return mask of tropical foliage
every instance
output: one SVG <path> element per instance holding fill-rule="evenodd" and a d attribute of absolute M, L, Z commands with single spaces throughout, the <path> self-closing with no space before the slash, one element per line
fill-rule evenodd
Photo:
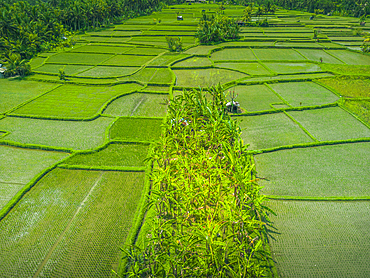
<path fill-rule="evenodd" d="M 216 15 L 208 16 L 204 11 L 202 17 L 200 20 L 198 29 L 196 35 L 195 35 L 199 40 L 201 44 L 210 44 L 220 42 L 227 40 L 234 40 L 239 38 L 238 34 L 239 30 L 239 26 L 236 20 L 228 17 L 219 12 Z"/>
<path fill-rule="evenodd" d="M 85 30 L 106 25 L 126 18 L 144 14 L 148 14 L 162 6 L 160 0 L 142 0 L 138 1 L 130 0 L 93 0 L 87 1 L 79 0 L 75 1 L 69 0 L 56 1 L 58 0 L 38 1 L 36 5 L 32 5 L 28 2 L 19 1 L 11 1 L 15 4 L 9 4 L 10 1 L 0 0 L 0 61 L 11 63 L 12 54 L 20 55 L 20 61 L 30 59 L 36 54 L 40 52 L 49 50 L 56 47 L 65 47 L 69 46 L 73 43 L 71 39 L 71 32 L 79 30 Z M 36 4 L 34 1 L 29 2 Z"/>
<path fill-rule="evenodd" d="M 265 197 L 259 194 L 260 188 L 254 180 L 254 166 L 240 137 L 240 129 L 236 121 L 232 120 L 225 110 L 226 98 L 221 87 L 210 89 L 213 101 L 208 102 L 202 92 L 194 90 L 178 96 L 170 103 L 168 113 L 160 141 L 156 144 L 149 158 L 156 166 L 152 174 L 153 186 L 151 194 L 150 207 L 156 212 L 150 234 L 146 235 L 148 242 L 144 250 L 136 247 L 127 250 L 128 268 L 127 273 L 129 277 L 261 277 L 267 273 L 268 257 L 265 247 L 266 208 L 262 203 Z"/>
<path fill-rule="evenodd" d="M 168 44 L 169 50 L 172 52 L 181 52 L 183 50 L 182 45 L 182 39 L 179 37 L 170 37 L 166 36 L 166 40 Z"/>

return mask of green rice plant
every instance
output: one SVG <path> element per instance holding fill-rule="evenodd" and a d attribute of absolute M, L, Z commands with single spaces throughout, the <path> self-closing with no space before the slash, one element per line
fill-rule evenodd
<path fill-rule="evenodd" d="M 143 248 L 134 247 L 125 250 L 127 261 L 126 273 L 132 277 L 155 276 L 228 277 L 232 276 L 259 277 L 269 272 L 269 256 L 266 252 L 263 234 L 263 218 L 267 209 L 262 203 L 264 198 L 258 194 L 259 188 L 252 179 L 252 166 L 250 157 L 243 155 L 245 147 L 239 137 L 240 131 L 236 122 L 231 120 L 225 111 L 226 100 L 222 88 L 212 89 L 213 101 L 209 103 L 200 91 L 187 92 L 171 101 L 169 112 L 160 141 L 156 143 L 148 160 L 158 165 L 151 176 L 153 183 L 150 203 L 155 212 L 154 217 L 148 220 L 152 225 Z"/>
<path fill-rule="evenodd" d="M 212 53 L 211 58 L 212 60 L 217 61 L 256 61 L 257 59 L 253 53 L 253 51 L 248 48 L 232 48 L 228 49 L 223 49 L 223 50 Z"/>
<path fill-rule="evenodd" d="M 121 117 L 115 121 L 114 125 L 110 128 L 110 138 L 113 140 L 123 140 L 132 142 L 143 141 L 156 141 L 160 136 L 161 132 L 161 128 L 162 118 L 143 118 Z"/>
<path fill-rule="evenodd" d="M 45 61 L 46 59 L 42 57 L 34 57 L 30 62 L 30 63 L 32 70 L 33 70 L 38 67 L 42 65 Z"/>
<path fill-rule="evenodd" d="M 81 76 L 98 78 L 117 77 L 121 76 L 130 75 L 139 70 L 139 67 L 132 67 L 102 66 L 97 66 L 93 68 L 92 68 L 81 73 L 76 76 Z"/>
<path fill-rule="evenodd" d="M 270 83 L 274 83 L 278 81 L 309 81 L 317 79 L 329 77 L 333 77 L 333 75 L 329 73 L 314 73 L 306 74 L 300 73 L 302 74 L 291 74 L 283 75 L 271 76 L 253 77 L 247 78 L 238 83 L 249 84 L 257 84 Z"/>
<path fill-rule="evenodd" d="M 352 65 L 370 65 L 370 56 L 369 56 L 365 54 L 358 53 L 344 50 L 327 50 L 328 53 L 338 58 L 343 61 L 347 64 Z"/>
<path fill-rule="evenodd" d="M 134 48 L 131 46 L 114 46 L 93 44 L 89 44 L 71 50 L 70 52 L 87 53 L 95 53 L 114 54 L 121 54 L 130 50 Z"/>
<path fill-rule="evenodd" d="M 240 85 L 235 87 L 230 88 L 230 90 L 238 94 L 237 100 L 242 108 L 249 112 L 271 110 L 270 104 L 281 101 L 269 88 L 263 85 L 254 85 L 248 86 L 244 85 Z"/>
<path fill-rule="evenodd" d="M 339 60 L 328 54 L 322 50 L 310 49 L 300 49 L 296 51 L 298 51 L 302 54 L 308 59 L 315 62 L 321 62 L 320 58 L 321 60 L 322 58 L 322 63 L 337 64 L 341 64 L 343 63 Z"/>
<path fill-rule="evenodd" d="M 370 129 L 350 114 L 339 107 L 332 107 L 323 109 L 300 111 L 292 111 L 288 113 L 311 133 L 316 138 L 321 141 L 340 140 L 370 137 Z"/>
<path fill-rule="evenodd" d="M 99 64 L 113 56 L 109 54 L 101 54 L 79 53 L 58 53 L 58 54 L 51 56 L 47 61 L 48 63 L 67 64 L 80 64 L 91 65 L 95 65 Z"/>
<path fill-rule="evenodd" d="M 151 47 L 135 47 L 134 49 L 130 50 L 127 52 L 125 52 L 125 54 L 136 55 L 158 55 L 163 53 L 167 51 L 166 49 L 157 48 Z"/>
<path fill-rule="evenodd" d="M 33 189 L 31 194 L 27 194 L 18 204 L 16 210 L 12 210 L 0 223 L 0 245 L 2 250 L 8 250 L 6 257 L 2 257 L 0 264 L 3 275 L 10 276 L 33 276 L 37 269 L 65 229 L 81 203 L 101 173 L 97 172 L 71 171 L 56 169 L 44 177 Z M 38 242 L 37 246 L 34 242 Z"/>
<path fill-rule="evenodd" d="M 365 100 L 359 100 L 345 99 L 343 105 L 351 111 L 356 115 L 362 119 L 363 121 L 369 125 L 370 125 L 370 101 L 369 99 Z"/>
<path fill-rule="evenodd" d="M 195 55 L 209 55 L 211 51 L 217 48 L 219 48 L 219 46 L 215 45 L 205 46 L 207 45 L 201 45 L 199 46 L 193 47 L 185 51 L 185 53 Z"/>
<path fill-rule="evenodd" d="M 246 73 L 250 75 L 270 75 L 273 74 L 262 65 L 263 64 L 257 63 L 239 63 L 241 62 L 236 63 L 232 63 L 228 62 L 229 63 L 215 63 L 216 67 L 232 69 Z"/>
<path fill-rule="evenodd" d="M 355 197 L 370 196 L 370 190 L 362 185 L 369 183 L 369 178 L 367 174 L 366 158 L 370 151 L 370 144 L 368 143 L 358 143 L 323 146 L 287 150 L 256 155 L 255 159 L 259 176 L 265 178 L 260 180 L 260 185 L 263 186 L 262 192 L 267 195 L 280 196 L 313 197 Z M 316 163 L 310 163 L 315 159 Z"/>
<path fill-rule="evenodd" d="M 101 166 L 120 166 L 124 167 L 141 166 L 145 166 L 144 159 L 146 158 L 149 146 L 141 144 L 125 144 L 111 143 L 104 148 L 96 151 L 90 152 L 83 152 L 77 153 L 64 162 L 67 164 L 72 165 Z"/>
<path fill-rule="evenodd" d="M 278 83 L 270 85 L 272 89 L 276 92 L 290 104 L 294 107 L 305 106 L 313 106 L 336 102 L 339 98 L 337 96 L 327 89 L 315 83 L 311 82 L 285 82 L 283 83 Z"/>
<path fill-rule="evenodd" d="M 70 85 L 64 85 L 40 97 L 12 112 L 13 115 L 23 115 L 37 117 L 72 119 L 77 119 L 92 118 L 97 116 L 105 104 L 119 95 L 130 93 L 141 88 L 141 86 L 134 83 L 129 83 L 110 87 L 93 87 Z"/>
<path fill-rule="evenodd" d="M 38 73 L 55 74 L 57 74 L 62 67 L 65 72 L 65 75 L 74 75 L 92 68 L 92 66 L 78 65 L 71 65 L 53 64 L 49 64 L 47 63 L 38 68 L 34 71 Z"/>
<path fill-rule="evenodd" d="M 188 67 L 186 68 L 195 67 L 203 67 L 212 66 L 212 62 L 209 58 L 203 57 L 191 57 L 193 58 L 189 58 L 176 63 L 171 66 L 174 67 Z"/>
<path fill-rule="evenodd" d="M 125 31 L 119 30 L 114 30 L 113 34 L 112 32 L 111 35 L 113 37 L 128 37 L 135 36 L 143 34 L 143 32 L 145 32 L 146 31 L 136 30 Z"/>
<path fill-rule="evenodd" d="M 208 69 L 204 69 L 184 70 L 173 70 L 173 71 L 177 77 L 176 86 L 183 87 L 199 87 L 197 86 L 205 87 L 219 84 L 219 83 L 223 84 L 246 77 L 247 75 L 239 72 L 223 69 L 213 68 Z"/>
<path fill-rule="evenodd" d="M 143 193 L 145 172 L 97 172 L 99 176 L 87 199 L 77 205 L 83 205 L 73 220 L 48 260 L 42 270 L 43 275 L 47 276 L 64 277 L 62 276 L 79 277 L 77 276 L 88 277 L 95 276 L 106 277 L 112 275 L 112 269 L 116 270 L 118 266 L 120 247 L 125 240 L 133 226 L 137 209 Z M 92 171 L 81 171 L 86 173 L 85 176 L 89 175 Z M 76 170 L 69 172 L 75 173 Z"/>
<path fill-rule="evenodd" d="M 119 66 L 141 66 L 145 64 L 155 58 L 155 56 L 147 56 L 129 55 L 117 55 L 102 63 L 102 65 Z"/>
<path fill-rule="evenodd" d="M 177 53 L 166 53 L 164 54 L 159 56 L 154 60 L 147 65 L 150 66 L 168 66 L 172 64 L 176 61 L 178 60 L 182 60 L 185 58 L 190 56 L 190 55 L 182 53 L 181 54 Z"/>
<path fill-rule="evenodd" d="M 370 239 L 369 229 L 363 220 L 368 218 L 368 202 L 313 202 L 291 201 L 272 201 L 268 204 L 277 213 L 277 217 L 271 216 L 274 226 L 271 232 L 270 246 L 273 257 L 277 262 L 276 266 L 279 277 L 302 277 L 309 276 L 313 277 L 322 275 L 334 277 L 345 275 L 353 277 L 360 276 L 369 271 L 367 260 L 370 254 L 366 244 Z"/>
<path fill-rule="evenodd" d="M 244 141 L 249 143 L 249 150 L 255 150 L 268 148 L 286 145 L 290 145 L 311 142 L 312 140 L 299 126 L 283 113 L 274 113 L 276 114 L 271 114 L 252 116 L 241 116 L 237 118 L 241 120 L 240 126 L 243 130 L 241 136 Z"/>
<path fill-rule="evenodd" d="M 6 117 L 0 121 L 0 130 L 7 130 L 11 133 L 1 140 L 5 142 L 10 141 L 26 144 L 33 144 L 69 148 L 77 150 L 84 150 L 93 148 L 103 144 L 104 142 L 105 129 L 109 126 L 113 119 L 102 117 L 92 121 L 68 121 L 46 120 L 12 117 Z"/>
<path fill-rule="evenodd" d="M 259 60 L 276 61 L 299 61 L 306 60 L 305 58 L 296 51 L 292 49 L 254 49 L 253 51 Z"/>
<path fill-rule="evenodd" d="M 111 103 L 108 106 L 104 111 L 104 114 L 116 116 L 132 116 L 155 117 L 162 117 L 166 115 L 167 111 L 167 106 L 169 95 L 163 94 L 153 94 L 137 93 L 125 95 L 115 100 Z"/>
<path fill-rule="evenodd" d="M 317 72 L 321 72 L 322 70 L 319 65 L 311 63 L 273 63 L 265 62 L 264 65 L 272 71 L 278 74 L 289 74 L 300 73 Z"/>
<path fill-rule="evenodd" d="M 334 78 L 328 78 L 320 79 L 317 81 L 323 84 L 332 88 L 342 96 L 350 98 L 365 98 L 370 97 L 370 83 L 365 79 L 357 77 L 352 78 L 348 77 L 336 77 Z M 366 72 L 366 69 L 370 73 L 370 67 L 359 67 L 353 71 L 360 73 L 361 70 Z M 338 68 L 342 71 L 348 70 L 349 72 L 353 66 L 345 66 Z"/>
<path fill-rule="evenodd" d="M 154 74 L 149 81 L 150 83 L 157 84 L 173 84 L 175 81 L 175 77 L 172 71 L 168 68 L 159 68 L 158 70 L 157 68 Z"/>
<path fill-rule="evenodd" d="M 36 97 L 51 90 L 56 87 L 56 84 L 52 84 L 48 83 L 31 81 L 26 80 L 10 79 L 0 79 L 0 113 L 4 113 Z"/>
<path fill-rule="evenodd" d="M 43 170 L 43 169 L 48 167 L 64 158 L 68 157 L 68 154 L 59 152 L 24 149 L 5 146 L 0 146 L 0 167 L 2 170 L 0 173 L 0 186 L 1 190 L 0 205 L 0 210 L 13 198 L 15 194 L 25 186 L 32 178 Z M 39 163 L 34 163 L 35 160 Z"/>

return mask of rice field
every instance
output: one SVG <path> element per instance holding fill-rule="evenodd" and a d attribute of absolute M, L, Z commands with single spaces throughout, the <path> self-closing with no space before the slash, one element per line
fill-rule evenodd
<path fill-rule="evenodd" d="M 243 115 L 231 115 L 239 123 L 247 150 L 254 154 L 256 177 L 263 193 L 275 199 L 265 203 L 276 212 L 268 232 L 270 246 L 278 277 L 365 277 L 369 271 L 369 228 L 369 201 L 370 111 L 369 92 L 370 56 L 349 49 L 357 49 L 364 38 L 352 36 L 359 20 L 346 17 L 319 15 L 312 21 L 309 13 L 279 10 L 269 17 L 270 27 L 241 27 L 240 40 L 201 46 L 194 37 L 203 9 L 212 15 L 220 7 L 216 4 L 174 5 L 149 15 L 130 19 L 124 22 L 76 36 L 77 42 L 72 48 L 41 54 L 30 62 L 34 74 L 23 79 L 0 79 L 0 250 L 7 251 L 0 254 L 1 277 L 110 277 L 118 269 L 122 255 L 121 250 L 137 218 L 148 164 L 144 162 L 152 143 L 159 139 L 169 100 L 183 91 L 222 84 L 226 93 L 236 93 Z M 53 164 L 55 168 L 45 175 L 5 214 L 1 214 L 15 195 Z M 182 38 L 184 52 L 169 53 L 165 35 Z M 241 16 L 245 7 L 224 4 L 226 16 Z M 313 27 L 329 38 L 324 40 L 313 39 Z M 63 68 L 68 80 L 60 80 L 58 73 Z M 337 197 L 341 200 L 358 199 L 363 201 L 331 201 Z M 143 230 L 147 231 L 151 221 L 146 219 Z M 176 21 L 177 13 L 183 15 L 184 21 Z"/>

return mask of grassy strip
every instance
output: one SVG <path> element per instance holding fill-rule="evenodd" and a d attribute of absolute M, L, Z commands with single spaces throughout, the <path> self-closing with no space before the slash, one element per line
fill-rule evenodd
<path fill-rule="evenodd" d="M 59 163 L 63 163 L 64 161 L 68 159 L 68 157 L 57 163 L 47 168 L 36 176 L 21 189 L 0 211 L 0 221 L 3 219 L 22 198 L 28 191 L 32 189 L 32 187 L 46 175 L 51 171 L 56 168 Z"/>
<path fill-rule="evenodd" d="M 248 154 L 256 155 L 266 153 L 283 150 L 299 148 L 306 148 L 323 146 L 330 145 L 335 145 L 344 144 L 355 143 L 370 142 L 370 137 L 365 138 L 349 139 L 345 140 L 329 141 L 322 141 L 306 143 L 291 145 L 280 146 L 271 148 L 256 150 L 248 151 Z"/>
<path fill-rule="evenodd" d="M 359 121 L 363 124 L 370 129 L 370 125 L 369 123 L 365 121 L 354 113 L 348 108 L 345 106 L 341 104 L 338 106 L 350 114 Z"/>
<path fill-rule="evenodd" d="M 336 107 L 338 106 L 338 102 L 321 105 L 312 106 L 308 106 L 292 107 L 284 102 L 285 103 L 273 103 L 276 104 L 283 104 L 291 107 L 286 108 L 280 108 L 273 110 L 267 110 L 261 111 L 251 112 L 236 114 L 232 115 L 232 117 L 245 116 L 250 116 L 261 115 L 278 113 L 285 112 L 296 111 L 313 110 L 331 107 Z"/>
<path fill-rule="evenodd" d="M 288 200 L 295 201 L 368 201 L 370 200 L 370 196 L 354 197 L 339 196 L 325 197 L 313 197 L 307 196 L 309 197 L 293 196 L 273 196 L 267 195 L 266 197 L 273 200 L 285 200 L 290 201 Z"/>
<path fill-rule="evenodd" d="M 133 167 L 113 166 L 97 166 L 77 165 L 72 165 L 63 163 L 58 165 L 58 168 L 73 170 L 80 170 L 99 171 L 112 171 L 131 172 L 144 172 L 146 168 L 144 167 Z"/>
<path fill-rule="evenodd" d="M 214 102 L 208 103 L 201 91 L 186 92 L 182 95 L 177 96 L 171 102 L 160 141 L 154 144 L 153 151 L 150 155 L 148 161 L 154 162 L 156 166 L 152 175 L 153 185 L 150 201 L 156 215 L 152 220 L 150 239 L 142 250 L 138 245 L 125 250 L 127 261 L 127 272 L 120 274 L 133 276 L 174 277 L 184 276 L 188 277 L 228 277 L 233 276 L 250 277 L 270 273 L 270 261 L 265 247 L 265 223 L 268 219 L 266 213 L 269 209 L 262 204 L 266 197 L 259 195 L 259 187 L 252 179 L 253 167 L 250 156 L 242 154 L 247 150 L 240 138 L 241 131 L 236 122 L 231 120 L 224 108 L 227 101 L 221 87 L 211 90 Z"/>
<path fill-rule="evenodd" d="M 340 61 L 344 64 L 348 64 L 344 62 L 344 61 L 330 53 L 324 49 L 323 50 L 323 51 L 334 58 L 339 60 Z"/>
<path fill-rule="evenodd" d="M 52 151 L 61 152 L 72 153 L 75 151 L 72 149 L 61 147 L 52 147 L 43 145 L 31 144 L 26 144 L 13 141 L 4 140 L 0 140 L 0 145 L 8 146 L 12 147 L 16 147 L 26 149 L 32 149 L 39 150 Z"/>
<path fill-rule="evenodd" d="M 292 107 L 281 95 L 274 90 L 271 86 L 266 83 L 263 84 L 268 87 L 279 99 L 281 99 L 282 102 L 286 105 L 290 107 Z"/>

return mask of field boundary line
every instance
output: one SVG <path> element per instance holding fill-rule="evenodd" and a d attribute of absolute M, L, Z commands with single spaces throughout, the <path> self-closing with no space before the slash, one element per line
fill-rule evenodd
<path fill-rule="evenodd" d="M 76 165 L 63 163 L 64 164 L 61 164 L 57 165 L 58 168 L 70 170 L 78 170 L 99 171 L 108 171 L 127 172 L 144 172 L 145 170 L 145 166 L 117 166 L 92 166 L 80 164 L 74 164 Z"/>
<path fill-rule="evenodd" d="M 10 211 L 14 208 L 27 192 L 31 190 L 43 177 L 56 168 L 58 164 L 63 162 L 67 160 L 69 157 L 67 157 L 57 162 L 51 166 L 45 169 L 40 173 L 38 174 L 21 189 L 18 192 L 0 211 L 0 221 L 2 221 Z"/>
<path fill-rule="evenodd" d="M 291 201 L 370 201 L 370 196 L 352 197 L 340 196 L 320 197 L 309 196 L 305 197 L 301 196 L 283 196 L 269 195 L 265 195 L 268 199 L 272 200 Z"/>
<path fill-rule="evenodd" d="M 302 124 L 299 122 L 292 116 L 285 111 L 282 112 L 289 118 L 303 130 L 313 141 L 317 142 L 320 141 L 311 134 L 309 132 L 306 128 L 304 128 Z"/>
<path fill-rule="evenodd" d="M 34 278 L 38 277 L 43 268 L 46 264 L 54 251 L 57 247 L 70 227 L 72 223 L 75 219 L 82 208 L 94 190 L 97 185 L 99 184 L 103 177 L 104 172 L 102 172 L 93 185 L 88 193 L 83 200 L 79 205 L 76 211 L 70 220 L 67 224 L 66 227 L 60 235 L 53 245 L 49 250 L 49 251 L 39 266 L 36 272 L 32 277 Z"/>
<path fill-rule="evenodd" d="M 6 146 L 19 148 L 26 149 L 39 150 L 46 151 L 63 152 L 72 154 L 74 151 L 73 149 L 61 147 L 48 146 L 35 144 L 31 144 L 21 143 L 13 141 L 4 140 L 0 140 L 0 146 Z"/>
<path fill-rule="evenodd" d="M 246 152 L 248 154 L 258 155 L 260 154 L 273 152 L 283 150 L 296 149 L 303 148 L 318 147 L 332 145 L 348 144 L 357 143 L 365 143 L 370 142 L 370 137 L 364 137 L 366 138 L 349 139 L 345 140 L 329 141 L 321 141 L 306 143 L 291 145 L 287 145 L 270 148 L 264 149 L 255 150 L 251 150 Z"/>

